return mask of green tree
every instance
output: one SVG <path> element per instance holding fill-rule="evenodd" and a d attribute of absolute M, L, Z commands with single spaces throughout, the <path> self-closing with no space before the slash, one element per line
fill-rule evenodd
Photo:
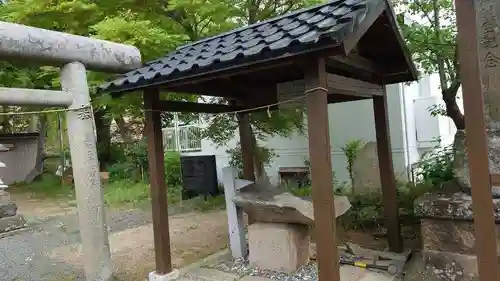
<path fill-rule="evenodd" d="M 460 79 L 456 38 L 457 34 L 455 12 L 452 0 L 396 0 L 396 7 L 403 11 L 399 18 L 399 22 L 402 28 L 406 41 L 421 72 L 428 74 L 436 73 L 439 75 L 441 95 L 446 106 L 442 107 L 436 105 L 430 109 L 433 115 L 444 115 L 450 117 L 453 121 L 457 129 L 465 129 L 464 116 L 457 103 L 457 93 L 461 84 Z"/>
<path fill-rule="evenodd" d="M 179 45 L 190 42 L 247 24 L 251 24 L 316 2 L 315 0 L 207 0 L 137 1 L 99 0 L 95 1 L 85 0 L 11 0 L 0 9 L 0 16 L 2 20 L 81 35 L 94 37 L 134 45 L 140 49 L 145 61 L 164 55 Z M 109 156 L 110 135 L 109 134 L 111 121 L 115 120 L 123 137 L 134 123 L 142 123 L 142 100 L 140 94 L 129 94 L 116 98 L 106 95 L 96 95 L 93 88 L 109 78 L 109 75 L 90 72 L 89 79 L 98 135 L 98 145 L 101 163 L 105 164 Z M 289 111 L 283 111 L 279 114 L 255 113 L 251 115 L 251 126 L 254 133 L 255 148 L 258 139 L 264 139 L 272 134 L 288 135 L 296 128 L 301 130 L 303 121 L 302 109 Z M 55 88 L 59 86 L 57 68 L 46 67 L 42 68 L 34 67 L 9 69 L 0 65 L 0 85 L 19 87 Z M 225 143 L 237 124 L 233 117 L 228 115 L 219 115 L 211 120 L 208 132 L 209 137 L 219 144 Z M 178 95 L 170 93 L 161 93 L 170 99 L 196 101 L 197 96 Z M 180 119 L 188 121 L 194 117 L 189 114 L 183 114 Z M 172 119 L 166 114 L 165 123 Z M 13 75 L 20 78 L 11 79 Z M 227 100 L 217 100 L 225 103 Z"/>
<path fill-rule="evenodd" d="M 223 0 L 212 6 L 206 3 L 215 4 L 210 1 L 186 0 L 173 0 L 169 7 L 174 10 L 180 11 L 174 19 L 182 26 L 192 41 L 233 28 L 258 22 L 297 9 L 319 2 L 314 0 Z M 258 179 L 265 178 L 264 164 L 270 159 L 262 159 L 259 146 L 257 140 L 264 141 L 268 138 L 275 135 L 288 136 L 295 131 L 302 131 L 304 123 L 303 108 L 288 110 L 282 110 L 278 113 L 258 112 L 250 113 L 250 128 L 252 135 L 255 169 Z M 209 126 L 205 130 L 204 135 L 220 146 L 226 145 L 233 136 L 238 126 L 237 116 L 229 114 L 205 116 Z M 211 102 L 228 104 L 229 100 L 221 98 L 211 98 Z"/>
<path fill-rule="evenodd" d="M 133 44 L 139 48 L 145 60 L 152 59 L 164 54 L 188 40 L 187 36 L 181 32 L 178 24 L 170 19 L 165 11 L 166 7 L 151 1 L 145 4 L 132 1 L 110 1 L 62 0 L 57 1 L 49 0 L 11 0 L 1 8 L 0 14 L 1 20 L 81 35 L 94 37 L 124 43 Z M 108 95 L 96 95 L 94 88 L 108 78 L 108 75 L 100 73 L 89 73 L 89 82 L 93 103 L 95 109 L 94 113 L 98 135 L 98 147 L 101 164 L 105 165 L 110 158 L 110 126 L 112 119 L 118 120 L 119 125 L 125 126 L 124 116 L 133 121 L 142 120 L 142 100 L 140 94 L 128 94 L 121 98 L 112 98 Z M 0 85 L 12 87 L 51 88 L 59 87 L 58 74 L 58 69 L 49 67 L 15 67 L 9 64 L 2 64 L 0 68 Z"/>

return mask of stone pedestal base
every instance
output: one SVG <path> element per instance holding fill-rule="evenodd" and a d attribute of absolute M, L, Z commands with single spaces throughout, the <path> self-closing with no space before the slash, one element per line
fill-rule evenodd
<path fill-rule="evenodd" d="M 309 260 L 309 252 L 310 242 L 309 227 L 305 225 L 295 224 L 273 223 L 254 223 L 248 227 L 249 255 L 249 261 L 251 265 L 264 269 L 288 273 L 294 272 L 302 266 L 307 264 Z"/>
<path fill-rule="evenodd" d="M 475 251 L 475 233 L 473 221 L 472 200 L 470 196 L 464 193 L 456 193 L 449 195 L 431 195 L 425 196 L 417 200 L 415 208 L 416 214 L 421 217 L 421 226 L 423 249 L 422 255 L 426 269 L 431 271 L 442 280 L 469 281 L 477 277 L 477 271 Z M 500 262 L 500 224 L 496 223 L 497 239 L 492 247 L 496 247 L 498 256 Z M 495 217 L 498 221 L 500 214 L 500 200 L 494 198 L 495 210 Z"/>
<path fill-rule="evenodd" d="M 157 271 L 151 272 L 149 273 L 148 277 L 148 281 L 169 281 L 176 280 L 179 276 L 179 272 L 176 270 L 173 271 L 167 274 L 159 274 L 155 272 Z"/>
<path fill-rule="evenodd" d="M 4 190 L 0 190 L 0 235 L 12 231 L 25 227 L 26 223 L 24 219 L 21 215 L 17 214 L 17 208 L 16 204 L 10 201 L 10 194 Z"/>

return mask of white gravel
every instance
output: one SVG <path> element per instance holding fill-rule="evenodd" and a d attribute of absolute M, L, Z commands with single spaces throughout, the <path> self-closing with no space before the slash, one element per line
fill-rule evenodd
<path fill-rule="evenodd" d="M 318 281 L 317 267 L 315 262 L 311 261 L 310 263 L 303 267 L 293 274 L 282 273 L 250 266 L 245 259 L 237 259 L 235 260 L 229 260 L 223 261 L 217 264 L 208 266 L 209 267 L 221 271 L 234 274 L 241 276 L 247 276 L 245 275 L 263 277 L 278 281 Z"/>

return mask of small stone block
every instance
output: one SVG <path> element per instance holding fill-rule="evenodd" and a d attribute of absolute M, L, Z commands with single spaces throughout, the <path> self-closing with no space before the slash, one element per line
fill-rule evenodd
<path fill-rule="evenodd" d="M 15 216 L 17 212 L 17 206 L 12 202 L 6 202 L 4 203 L 0 203 L 0 218 L 9 217 Z"/>
<path fill-rule="evenodd" d="M 216 270 L 217 269 L 201 268 L 201 267 L 189 271 L 189 272 L 185 274 L 195 280 L 212 281 L 234 281 L 239 279 L 239 276 L 232 274 Z"/>
<path fill-rule="evenodd" d="M 271 279 L 262 277 L 252 276 L 246 276 L 239 280 L 240 281 L 274 281 Z"/>
<path fill-rule="evenodd" d="M 179 277 L 179 273 L 178 270 L 175 270 L 167 274 L 163 274 L 161 275 L 154 272 L 149 273 L 149 276 L 148 281 L 169 281 L 177 279 Z"/>
<path fill-rule="evenodd" d="M 249 261 L 251 265 L 264 269 L 287 273 L 291 273 L 308 263 L 309 259 L 310 238 L 309 231 L 309 227 L 305 225 L 295 224 L 273 223 L 256 223 L 248 226 L 249 256 Z"/>

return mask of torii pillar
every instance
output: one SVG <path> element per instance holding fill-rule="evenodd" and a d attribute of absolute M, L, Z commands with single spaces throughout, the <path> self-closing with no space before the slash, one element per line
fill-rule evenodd
<path fill-rule="evenodd" d="M 112 279 L 112 267 L 110 259 L 108 236 L 105 220 L 103 199 L 97 154 L 93 115 L 86 75 L 86 70 L 93 70 L 114 73 L 122 73 L 141 66 L 141 56 L 139 50 L 132 46 L 42 29 L 4 22 L 0 22 L 0 60 L 37 62 L 41 65 L 61 67 L 61 82 L 62 90 L 58 91 L 0 88 L 0 104 L 7 105 L 22 105 L 61 106 L 69 108 L 67 114 L 69 142 L 74 176 L 80 232 L 84 254 L 84 267 L 87 281 L 107 281 Z"/>

